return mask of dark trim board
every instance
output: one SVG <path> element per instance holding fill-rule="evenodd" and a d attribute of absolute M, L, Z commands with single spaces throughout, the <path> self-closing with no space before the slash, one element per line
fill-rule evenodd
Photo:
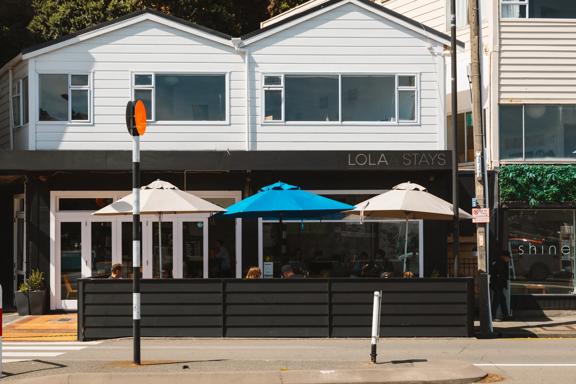
<path fill-rule="evenodd" d="M 141 155 L 141 166 L 143 171 L 223 171 L 268 170 L 278 171 L 285 170 L 309 170 L 328 171 L 332 170 L 367 171 L 427 171 L 451 169 L 451 151 L 143 151 Z M 44 171 L 129 171 L 131 164 L 131 151 L 85 151 L 71 150 L 69 151 L 0 151 L 0 173 L 18 173 Z"/>
<path fill-rule="evenodd" d="M 383 293 L 381 324 L 381 336 L 393 337 L 439 336 L 472 337 L 473 284 L 470 278 L 448 279 L 302 279 L 294 280 L 272 279 L 247 280 L 235 279 L 202 279 L 142 280 L 142 336 L 188 337 L 370 337 L 373 292 L 381 289 Z M 131 336 L 131 280 L 83 279 L 79 281 L 78 320 L 78 340 L 89 340 Z"/>

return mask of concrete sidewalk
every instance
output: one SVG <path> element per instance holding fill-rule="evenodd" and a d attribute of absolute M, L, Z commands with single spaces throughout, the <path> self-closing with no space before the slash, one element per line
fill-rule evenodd
<path fill-rule="evenodd" d="M 14 381 L 23 384 L 102 384 L 156 384 L 163 381 L 169 380 L 171 384 L 191 383 L 200 384 L 226 384 L 230 383 L 241 384 L 359 384 L 378 383 L 387 384 L 396 383 L 400 384 L 415 383 L 459 384 L 478 382 L 486 377 L 486 373 L 471 364 L 458 361 L 401 361 L 382 364 L 377 364 L 361 369 L 288 370 L 229 372 L 168 372 L 164 373 L 150 372 L 150 367 L 161 363 L 146 365 L 139 367 L 126 365 L 123 370 L 116 369 L 113 373 L 109 371 L 101 373 L 74 373 L 28 378 Z"/>
<path fill-rule="evenodd" d="M 571 315 L 567 316 L 547 317 L 536 320 L 517 320 L 497 322 L 493 323 L 494 332 L 504 338 L 576 338 L 576 315 Z M 479 323 L 475 321 L 475 325 L 478 329 Z"/>

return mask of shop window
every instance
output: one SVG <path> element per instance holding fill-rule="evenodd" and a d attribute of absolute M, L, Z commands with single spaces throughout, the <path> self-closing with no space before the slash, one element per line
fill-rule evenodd
<path fill-rule="evenodd" d="M 508 210 L 505 215 L 505 243 L 512 256 L 511 265 L 511 288 L 513 294 L 528 294 L 533 293 L 556 294 L 574 293 L 575 239 L 574 225 L 576 218 L 576 210 Z"/>
<path fill-rule="evenodd" d="M 468 163 L 474 161 L 474 144 L 472 120 L 472 116 L 471 112 L 466 112 L 457 115 L 458 143 L 458 163 Z M 451 124 L 452 120 L 452 116 L 448 116 L 448 120 Z"/>
<path fill-rule="evenodd" d="M 134 98 L 142 100 L 146 106 L 148 119 L 160 121 L 225 121 L 227 104 L 226 79 L 226 74 L 135 74 L 133 80 Z"/>
<path fill-rule="evenodd" d="M 501 0 L 501 14 L 502 18 L 548 18 L 567 19 L 576 18 L 576 3 L 572 1 L 562 0 Z"/>
<path fill-rule="evenodd" d="M 501 160 L 514 159 L 576 158 L 576 105 L 538 105 L 500 105 L 500 156 Z"/>
<path fill-rule="evenodd" d="M 40 98 L 39 121 L 57 121 L 90 122 L 90 84 L 89 75 L 85 74 L 39 74 Z"/>
<path fill-rule="evenodd" d="M 415 123 L 418 118 L 418 83 L 416 75 L 265 75 L 263 79 L 263 122 L 344 122 Z"/>
<path fill-rule="evenodd" d="M 311 278 L 334 277 L 388 277 L 419 276 L 419 222 L 409 222 L 408 253 L 404 254 L 404 244 L 406 223 L 402 221 L 363 222 L 340 221 L 308 222 L 264 222 L 263 227 L 263 254 L 265 265 L 265 270 L 268 274 L 272 265 L 272 277 L 279 277 L 282 266 L 291 265 L 295 273 Z"/>

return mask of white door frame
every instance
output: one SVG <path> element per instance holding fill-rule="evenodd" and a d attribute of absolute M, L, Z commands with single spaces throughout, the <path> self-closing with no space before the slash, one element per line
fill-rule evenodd
<path fill-rule="evenodd" d="M 18 275 L 22 275 L 25 279 L 27 271 L 26 229 L 26 200 L 24 194 L 17 194 L 13 196 L 13 264 L 13 282 L 14 292 L 18 291 Z M 18 271 L 18 221 L 20 218 L 23 222 L 22 232 L 22 269 Z M 19 201 L 21 201 L 23 205 L 23 210 L 19 210 Z"/>

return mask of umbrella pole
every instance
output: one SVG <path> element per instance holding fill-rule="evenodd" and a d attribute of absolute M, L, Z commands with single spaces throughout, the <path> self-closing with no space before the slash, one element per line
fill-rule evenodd
<path fill-rule="evenodd" d="M 405 242 L 404 253 L 403 268 L 403 272 L 406 272 L 406 261 L 407 257 L 408 241 L 408 217 L 406 217 L 405 234 Z"/>
<path fill-rule="evenodd" d="M 159 249 L 159 278 L 163 278 L 162 271 L 162 227 L 161 229 L 162 222 L 161 217 L 161 213 L 159 213 L 159 221 L 158 242 L 159 246 L 158 251 Z"/>

